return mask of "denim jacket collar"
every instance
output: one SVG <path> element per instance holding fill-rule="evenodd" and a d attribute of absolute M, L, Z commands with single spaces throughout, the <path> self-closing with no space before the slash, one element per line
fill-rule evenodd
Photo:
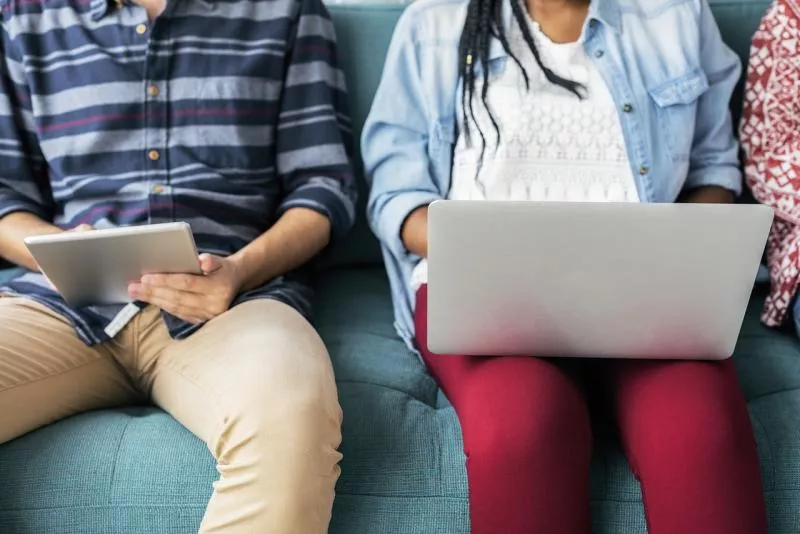
<path fill-rule="evenodd" d="M 620 8 L 616 0 L 592 0 L 583 33 L 585 34 L 588 28 L 596 21 L 610 28 L 617 33 L 621 33 L 621 25 Z M 507 53 L 498 39 L 492 39 L 490 46 L 489 57 L 490 61 L 493 60 L 507 57 Z M 522 1 L 520 0 L 508 0 L 503 2 L 501 14 L 502 22 L 504 28 L 509 28 L 513 20 L 513 14 L 511 6 L 511 1 Z"/>

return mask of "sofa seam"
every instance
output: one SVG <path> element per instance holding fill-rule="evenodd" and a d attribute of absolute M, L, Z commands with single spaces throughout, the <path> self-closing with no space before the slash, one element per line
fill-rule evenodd
<path fill-rule="evenodd" d="M 795 387 L 791 388 L 788 388 L 780 390 L 770 392 L 762 395 L 747 399 L 748 406 L 750 403 L 757 402 L 775 395 L 779 395 L 785 393 L 791 393 L 800 392 L 800 387 Z"/>
<path fill-rule="evenodd" d="M 770 437 L 766 427 L 757 415 L 750 410 L 750 417 L 754 424 L 754 426 L 757 426 L 763 434 L 765 438 L 765 445 L 770 463 L 770 480 L 773 485 L 776 479 L 777 481 L 777 475 L 775 465 L 775 457 Z M 762 485 L 763 483 L 763 474 L 762 476 Z"/>
<path fill-rule="evenodd" d="M 9 514 L 39 511 L 73 509 L 125 508 L 173 508 L 206 510 L 207 504 L 201 504 L 195 505 L 191 504 L 175 503 L 177 504 L 119 504 L 97 505 L 73 505 L 24 508 L 0 509 L 0 517 Z M 362 493 L 348 493 L 337 491 L 337 496 L 362 497 L 371 497 L 396 500 L 417 499 L 442 499 L 462 501 L 468 501 L 468 496 L 428 495 L 411 495 L 397 496 Z M 642 501 L 638 499 L 628 499 L 592 498 L 590 503 L 595 504 L 613 503 L 641 505 Z M 794 494 L 798 491 L 797 487 L 777 489 L 764 490 L 764 494 L 781 493 L 788 492 Z"/>
<path fill-rule="evenodd" d="M 425 405 L 439 412 L 441 409 L 450 408 L 450 406 L 443 408 L 438 408 L 434 405 L 427 402 L 406 391 L 388 385 L 365 381 L 365 380 L 336 379 L 336 384 L 357 384 L 373 386 L 401 393 L 407 396 L 408 398 Z"/>
<path fill-rule="evenodd" d="M 125 436 L 133 419 L 129 418 L 126 422 L 120 436 L 118 444 L 114 456 L 114 463 L 112 467 L 112 471 L 108 491 L 108 506 L 114 506 L 111 501 L 115 484 L 117 477 L 117 470 L 119 462 L 120 451 L 121 451 Z"/>

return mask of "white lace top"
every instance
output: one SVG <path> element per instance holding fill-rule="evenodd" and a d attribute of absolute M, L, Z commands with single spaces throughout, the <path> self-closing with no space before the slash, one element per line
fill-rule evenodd
<path fill-rule="evenodd" d="M 473 104 L 477 121 L 488 142 L 482 166 L 478 169 L 481 144 L 475 125 L 471 127 L 473 143 L 468 148 L 464 134 L 459 137 L 455 148 L 450 199 L 469 200 L 595 201 L 637 202 L 639 198 L 628 159 L 616 107 L 601 75 L 591 63 L 581 43 L 555 44 L 547 38 L 532 20 L 529 25 L 544 64 L 562 77 L 581 83 L 586 89 L 583 100 L 546 80 L 515 24 L 509 32 L 509 45 L 525 68 L 530 80 L 530 91 L 526 91 L 523 74 L 510 57 L 502 73 L 490 83 L 488 102 L 501 131 L 499 145 L 493 126 L 478 97 Z M 412 286 L 415 290 L 427 281 L 427 263 L 422 259 L 412 274 Z M 475 90 L 479 94 L 482 81 L 478 79 Z"/>

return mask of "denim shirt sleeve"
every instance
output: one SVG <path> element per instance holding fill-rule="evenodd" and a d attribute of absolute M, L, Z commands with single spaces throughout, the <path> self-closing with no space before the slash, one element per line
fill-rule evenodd
<path fill-rule="evenodd" d="M 402 16 L 395 30 L 387 55 L 382 77 L 362 134 L 362 151 L 366 179 L 370 189 L 367 207 L 367 217 L 372 230 L 395 257 L 402 258 L 409 253 L 401 240 L 401 229 L 407 217 L 416 209 L 442 197 L 429 169 L 429 126 L 432 122 L 430 106 L 426 100 L 420 73 L 419 51 L 415 37 L 415 16 L 412 8 Z"/>
<path fill-rule="evenodd" d="M 691 189 L 707 186 L 718 186 L 729 190 L 739 195 L 742 189 L 742 177 L 739 165 L 739 147 L 733 133 L 733 128 L 729 105 L 730 99 L 741 73 L 741 63 L 737 55 L 724 44 L 718 27 L 712 14 L 707 0 L 700 0 L 701 67 L 709 80 L 709 89 L 699 98 L 694 136 L 690 157 L 690 167 L 684 189 Z"/>

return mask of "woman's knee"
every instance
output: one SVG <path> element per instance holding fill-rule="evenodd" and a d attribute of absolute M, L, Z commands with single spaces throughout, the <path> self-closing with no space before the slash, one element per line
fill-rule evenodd
<path fill-rule="evenodd" d="M 680 465 L 682 472 L 697 474 L 708 469 L 734 465 L 743 461 L 750 461 L 755 446 L 752 430 L 747 412 L 720 402 L 710 407 L 700 407 L 691 411 L 675 411 L 668 420 L 651 420 L 640 428 L 627 430 L 640 434 L 640 438 L 634 438 L 628 448 L 634 468 L 645 478 L 654 471 L 658 472 L 670 466 Z"/>
<path fill-rule="evenodd" d="M 685 362 L 673 364 L 654 381 L 640 383 L 637 395 L 623 394 L 618 396 L 617 416 L 624 442 L 638 468 L 644 470 L 676 462 L 682 465 L 691 464 L 701 469 L 729 458 L 738 451 L 749 451 L 753 448 L 754 438 L 746 403 L 740 389 L 732 363 Z M 648 376 L 642 375 L 637 378 L 647 380 Z M 630 391 L 636 389 L 626 383 Z"/>
<path fill-rule="evenodd" d="M 465 441 L 465 449 L 471 461 L 483 461 L 496 463 L 543 462 L 579 461 L 587 463 L 591 453 L 591 428 L 587 409 L 582 396 L 568 392 L 553 392 L 546 395 L 532 391 L 526 404 L 510 404 L 501 408 L 492 400 L 482 399 L 491 409 L 485 406 L 468 415 L 463 422 Z"/>

